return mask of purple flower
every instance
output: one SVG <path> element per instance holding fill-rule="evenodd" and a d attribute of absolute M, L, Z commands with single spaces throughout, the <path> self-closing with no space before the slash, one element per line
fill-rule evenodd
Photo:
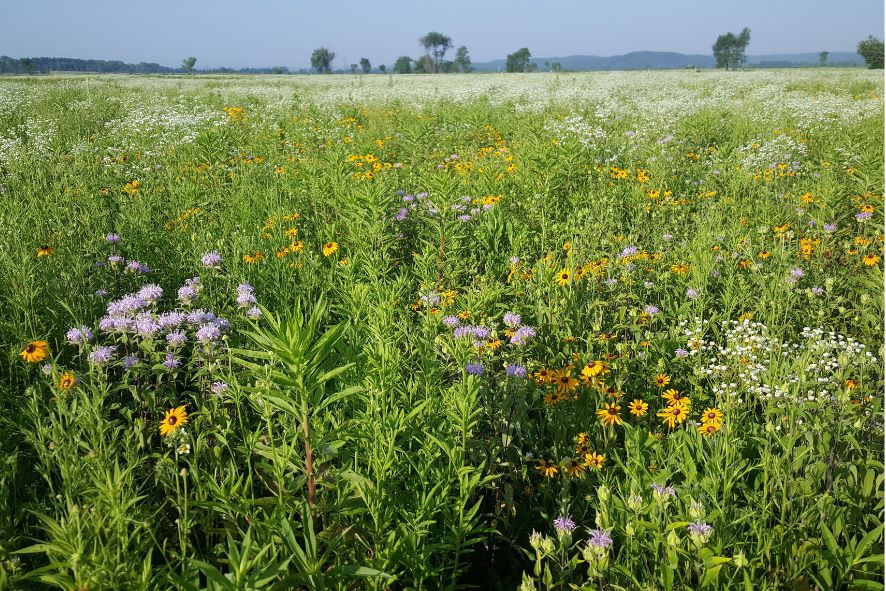
<path fill-rule="evenodd" d="M 125 261 L 124 257 L 117 255 L 111 255 L 109 256 L 108 257 L 108 262 L 112 264 L 116 264 L 125 262 Z"/>
<path fill-rule="evenodd" d="M 186 318 L 183 313 L 175 311 L 171 311 L 159 315 L 157 319 L 158 323 L 162 329 L 166 330 L 175 328 L 184 323 Z"/>
<path fill-rule="evenodd" d="M 612 547 L 613 541 L 608 532 L 604 530 L 595 529 L 590 531 L 590 537 L 588 544 L 602 550 Z"/>
<path fill-rule="evenodd" d="M 136 271 L 136 272 L 140 270 L 141 265 L 142 264 L 137 261 L 129 261 L 126 266 L 126 270 L 132 271 Z"/>
<path fill-rule="evenodd" d="M 112 244 L 116 244 L 120 242 L 121 238 L 118 234 L 114 233 L 107 233 L 104 238 L 107 243 Z"/>
<path fill-rule="evenodd" d="M 621 253 L 619 254 L 619 258 L 624 258 L 638 254 L 637 253 L 639 249 L 635 246 L 631 245 L 623 249 Z"/>
<path fill-rule="evenodd" d="M 153 284 L 148 284 L 144 286 L 137 292 L 136 297 L 143 299 L 149 304 L 155 304 L 162 296 L 163 290 L 159 285 Z"/>
<path fill-rule="evenodd" d="M 221 329 L 213 323 L 206 323 L 201 326 L 196 333 L 197 340 L 202 343 L 210 343 L 218 340 L 221 336 Z"/>
<path fill-rule="evenodd" d="M 521 322 L 521 316 L 513 312 L 510 311 L 504 314 L 503 320 L 504 324 L 512 328 L 515 328 L 519 326 Z"/>
<path fill-rule="evenodd" d="M 262 312 L 260 308 L 255 306 L 246 311 L 246 316 L 251 319 L 257 319 L 262 316 Z"/>
<path fill-rule="evenodd" d="M 821 295 L 823 294 L 825 290 L 821 287 L 820 286 L 816 286 L 816 287 L 811 288 L 811 292 L 815 294 L 816 295 Z"/>
<path fill-rule="evenodd" d="M 485 369 L 481 364 L 477 363 L 470 363 L 465 366 L 465 370 L 468 374 L 476 376 L 480 376 L 484 373 Z"/>
<path fill-rule="evenodd" d="M 84 344 L 91 340 L 93 335 L 90 329 L 86 325 L 82 325 L 79 327 L 71 328 L 66 334 L 66 338 L 69 343 L 80 345 Z"/>
<path fill-rule="evenodd" d="M 472 326 L 472 334 L 475 339 L 484 340 L 488 338 L 490 334 L 490 329 L 484 325 Z"/>
<path fill-rule="evenodd" d="M 520 262 L 520 258 L 516 256 L 510 256 L 509 259 L 510 264 L 515 265 L 519 263 Z"/>
<path fill-rule="evenodd" d="M 108 291 L 105 289 L 99 288 L 101 289 L 99 289 L 95 291 L 95 295 L 100 297 L 108 295 Z"/>
<path fill-rule="evenodd" d="M 53 368 L 51 364 L 46 364 L 42 366 L 41 370 L 44 375 L 48 376 L 52 375 L 53 371 Z"/>
<path fill-rule="evenodd" d="M 220 267 L 222 262 L 222 256 L 216 251 L 212 251 L 204 254 L 201 258 L 201 262 L 204 267 L 216 269 Z"/>
<path fill-rule="evenodd" d="M 184 332 L 179 330 L 175 330 L 166 335 L 166 340 L 170 345 L 175 346 L 180 346 L 184 344 L 187 340 L 187 336 Z"/>
<path fill-rule="evenodd" d="M 463 215 L 459 215 L 457 219 L 463 222 L 467 222 L 471 220 L 472 219 L 470 215 L 464 214 Z"/>
<path fill-rule="evenodd" d="M 647 315 L 652 316 L 659 313 L 660 312 L 659 308 L 653 305 L 647 305 L 644 310 L 644 311 Z"/>
<path fill-rule="evenodd" d="M 202 309 L 197 309 L 187 314 L 186 320 L 188 324 L 193 325 L 200 324 L 206 322 L 211 322 L 214 318 L 213 314 Z"/>
<path fill-rule="evenodd" d="M 519 346 L 525 344 L 527 340 L 536 336 L 534 328 L 530 326 L 522 326 L 516 330 L 510 339 L 511 344 Z"/>
<path fill-rule="evenodd" d="M 107 306 L 107 311 L 109 315 L 120 315 L 133 314 L 140 311 L 147 306 L 148 303 L 145 299 L 133 294 L 127 294 L 118 300 L 110 302 Z"/>
<path fill-rule="evenodd" d="M 173 352 L 168 352 L 165 357 L 163 364 L 163 366 L 170 370 L 179 368 L 182 363 L 178 360 Z"/>
<path fill-rule="evenodd" d="M 704 522 L 693 522 L 687 526 L 689 530 L 690 534 L 698 536 L 707 537 L 711 532 L 713 527 Z"/>
<path fill-rule="evenodd" d="M 89 362 L 98 365 L 102 365 L 108 363 L 112 358 L 115 351 L 115 346 L 99 346 L 88 355 Z"/>
<path fill-rule="evenodd" d="M 459 325 L 454 328 L 453 333 L 453 337 L 457 339 L 463 338 L 469 336 L 472 332 L 472 326 L 463 326 Z"/>
<path fill-rule="evenodd" d="M 223 381 L 215 381 L 211 386 L 211 390 L 213 394 L 219 395 L 223 393 L 228 390 L 228 384 Z"/>
<path fill-rule="evenodd" d="M 238 285 L 236 290 L 238 294 L 245 294 L 243 293 L 249 294 L 253 293 L 254 289 L 250 284 L 246 283 L 242 283 Z"/>
<path fill-rule="evenodd" d="M 255 296 L 251 293 L 240 293 L 237 298 L 237 302 L 238 306 L 242 308 L 249 307 L 257 302 Z"/>
<path fill-rule="evenodd" d="M 508 364 L 506 367 L 506 372 L 509 377 L 527 378 L 527 370 L 525 366 L 517 364 Z"/>
<path fill-rule="evenodd" d="M 456 315 L 451 315 L 445 317 L 442 322 L 448 327 L 452 328 L 456 327 L 460 325 L 460 320 Z"/>
<path fill-rule="evenodd" d="M 575 529 L 576 525 L 573 520 L 569 517 L 560 516 L 553 521 L 553 525 L 558 533 L 571 533 Z"/>
<path fill-rule="evenodd" d="M 833 223 L 828 223 L 823 226 L 823 229 L 827 232 L 833 232 L 837 230 L 837 224 Z"/>
<path fill-rule="evenodd" d="M 159 325 L 150 314 L 139 314 L 135 321 L 135 330 L 138 335 L 142 337 L 153 337 L 160 329 Z"/>
<path fill-rule="evenodd" d="M 400 208 L 398 212 L 395 216 L 394 219 L 397 221 L 401 221 L 405 220 L 408 215 L 408 210 L 405 208 Z"/>
<path fill-rule="evenodd" d="M 676 491 L 673 486 L 668 485 L 666 486 L 653 483 L 651 486 L 656 495 L 664 497 L 665 496 L 669 496 L 673 497 L 676 496 Z"/>
<path fill-rule="evenodd" d="M 196 288 L 192 286 L 186 285 L 178 289 L 177 296 L 179 301 L 186 303 L 191 303 L 197 294 Z"/>
<path fill-rule="evenodd" d="M 698 292 L 693 288 L 688 288 L 686 292 L 686 296 L 691 299 L 697 299 L 699 296 Z"/>
<path fill-rule="evenodd" d="M 675 354 L 679 359 L 688 355 L 688 351 L 687 350 L 682 348 L 678 348 L 675 352 Z"/>
<path fill-rule="evenodd" d="M 790 275 L 794 280 L 802 278 L 805 274 L 805 272 L 800 268 L 792 268 L 790 272 Z"/>
<path fill-rule="evenodd" d="M 128 355 L 123 358 L 122 363 L 124 369 L 130 369 L 137 365 L 139 361 L 137 357 L 133 355 Z"/>

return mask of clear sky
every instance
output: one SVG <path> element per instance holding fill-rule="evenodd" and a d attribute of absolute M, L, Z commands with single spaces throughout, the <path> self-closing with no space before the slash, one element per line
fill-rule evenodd
<path fill-rule="evenodd" d="M 748 55 L 829 51 L 855 51 L 857 42 L 870 34 L 884 38 L 884 0 L 564 0 L 449 0 L 437 2 L 386 0 L 323 0 L 307 2 L 295 0 L 0 0 L 0 55 L 116 59 L 135 63 L 144 61 L 177 67 L 186 56 L 197 56 L 197 68 L 288 66 L 291 70 L 309 66 L 311 50 L 323 45 L 336 51 L 335 67 L 346 67 L 366 56 L 373 65 L 392 64 L 398 55 L 421 56 L 418 38 L 432 30 L 451 36 L 454 46 L 466 45 L 474 63 L 500 58 L 524 46 L 536 57 L 559 57 L 579 54 L 608 56 L 643 50 L 709 54 L 718 34 L 749 27 L 752 31 Z"/>

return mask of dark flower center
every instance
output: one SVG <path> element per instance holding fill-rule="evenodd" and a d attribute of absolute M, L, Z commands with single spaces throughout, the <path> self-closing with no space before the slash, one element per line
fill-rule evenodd
<path fill-rule="evenodd" d="M 177 422 L 178 418 L 174 415 L 172 416 L 170 416 L 167 421 L 169 425 L 175 425 Z"/>
<path fill-rule="evenodd" d="M 613 407 L 612 407 L 608 409 L 608 413 L 611 415 L 616 415 L 617 413 L 616 409 Z"/>
<path fill-rule="evenodd" d="M 677 408 L 672 411 L 674 416 L 678 416 L 681 414 L 681 410 L 678 408 Z"/>
<path fill-rule="evenodd" d="M 26 347 L 25 351 L 28 353 L 32 353 L 36 350 L 36 346 L 34 344 L 30 344 Z"/>

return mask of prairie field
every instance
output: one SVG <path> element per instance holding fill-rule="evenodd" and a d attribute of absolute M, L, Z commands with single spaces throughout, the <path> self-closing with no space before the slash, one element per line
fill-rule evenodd
<path fill-rule="evenodd" d="M 627 72 L 384 76 L 60 76 L 0 80 L 0 589 L 131 590 L 361 589 L 866 590 L 884 589 L 883 263 L 884 227 L 883 72 L 811 67 L 805 70 Z"/>

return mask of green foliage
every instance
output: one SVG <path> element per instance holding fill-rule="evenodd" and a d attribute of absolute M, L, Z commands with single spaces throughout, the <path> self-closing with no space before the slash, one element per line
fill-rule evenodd
<path fill-rule="evenodd" d="M 730 32 L 719 36 L 712 48 L 716 63 L 716 67 L 734 70 L 744 66 L 746 60 L 745 51 L 750 41 L 750 29 L 744 28 L 740 34 L 736 35 Z"/>
<path fill-rule="evenodd" d="M 432 31 L 428 33 L 419 39 L 419 44 L 424 47 L 426 51 L 433 57 L 433 73 L 439 72 L 443 58 L 448 50 L 452 48 L 452 42 L 451 38 L 441 33 Z"/>
<path fill-rule="evenodd" d="M 331 50 L 325 47 L 316 48 L 312 53 L 311 58 L 311 67 L 315 69 L 318 73 L 328 74 L 331 73 L 331 66 L 336 54 Z"/>
<path fill-rule="evenodd" d="M 508 55 L 506 61 L 506 72 L 528 72 L 533 70 L 535 65 L 531 61 L 531 55 L 528 49 L 524 47 L 513 53 Z"/>
<path fill-rule="evenodd" d="M 360 65 L 361 70 L 363 74 L 367 74 L 369 73 L 371 69 L 371 65 L 370 61 L 366 58 L 361 58 L 359 63 Z"/>
<path fill-rule="evenodd" d="M 407 56 L 401 56 L 396 59 L 394 66 L 394 71 L 399 74 L 409 74 L 412 70 L 411 65 L 413 60 Z"/>
<path fill-rule="evenodd" d="M 186 72 L 192 72 L 197 61 L 197 57 L 187 57 L 182 62 L 182 69 Z"/>
<path fill-rule="evenodd" d="M 857 48 L 857 53 L 862 56 L 869 69 L 884 69 L 884 42 L 881 40 L 870 35 L 866 39 L 859 42 Z"/>

